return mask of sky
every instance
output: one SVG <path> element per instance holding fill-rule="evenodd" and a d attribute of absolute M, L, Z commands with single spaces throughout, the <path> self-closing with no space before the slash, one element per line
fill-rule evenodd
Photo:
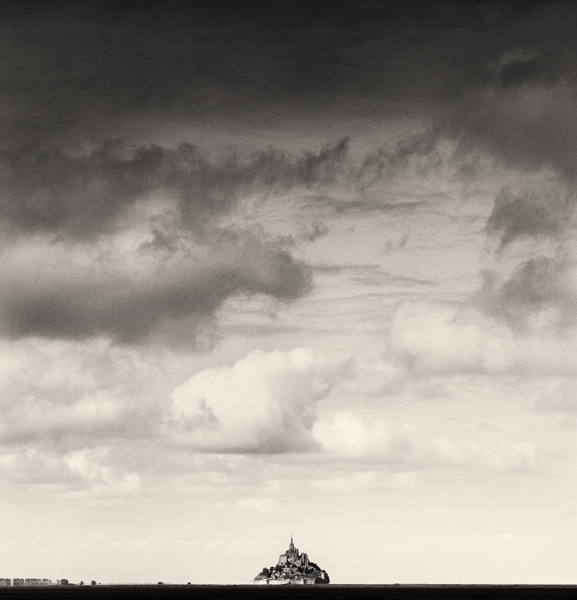
<path fill-rule="evenodd" d="M 158 2 L 61 1 L 4 3 L 0 16 L 0 577 L 36 577 L 116 583 L 248 583 L 294 542 L 337 583 L 577 583 L 577 6 L 571 2 L 313 0 Z"/>

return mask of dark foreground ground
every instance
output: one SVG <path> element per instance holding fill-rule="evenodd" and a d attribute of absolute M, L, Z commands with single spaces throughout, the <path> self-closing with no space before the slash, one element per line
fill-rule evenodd
<path fill-rule="evenodd" d="M 19 600 L 37 599 L 42 600 L 119 600 L 123 599 L 138 600 L 225 600 L 275 599 L 282 600 L 347 600 L 406 599 L 411 600 L 426 599 L 501 600 L 513 599 L 517 600 L 558 599 L 577 600 L 577 586 L 454 586 L 366 585 L 263 586 L 153 585 L 109 586 L 100 585 L 96 586 L 36 588 L 32 587 L 10 588 L 0 588 L 0 599 Z"/>

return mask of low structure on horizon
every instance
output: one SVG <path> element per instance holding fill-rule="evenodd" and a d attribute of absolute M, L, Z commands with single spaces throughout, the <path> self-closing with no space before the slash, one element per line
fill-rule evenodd
<path fill-rule="evenodd" d="M 299 553 L 298 549 L 294 546 L 292 534 L 291 540 L 288 550 L 284 553 L 280 555 L 278 563 L 274 566 L 269 568 L 264 568 L 254 579 L 252 583 L 262 585 L 301 584 L 328 584 L 330 580 L 327 572 L 323 570 L 316 564 L 310 561 L 306 553 Z"/>
<path fill-rule="evenodd" d="M 51 580 L 44 578 L 13 578 L 15 579 L 7 578 L 0 578 L 0 587 L 13 587 L 50 586 L 54 584 Z"/>

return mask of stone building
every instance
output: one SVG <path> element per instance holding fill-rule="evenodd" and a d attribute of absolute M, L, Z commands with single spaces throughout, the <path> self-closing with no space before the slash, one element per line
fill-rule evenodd
<path fill-rule="evenodd" d="M 265 568 L 254 578 L 253 583 L 259 585 L 306 584 L 327 584 L 330 582 L 328 574 L 317 565 L 310 561 L 306 553 L 301 554 L 294 544 L 292 534 L 288 550 L 281 554 L 277 564 L 269 568 Z"/>
<path fill-rule="evenodd" d="M 292 564 L 298 567 L 308 567 L 310 562 L 306 553 L 300 554 L 297 548 L 294 546 L 292 533 L 291 536 L 291 541 L 288 550 L 284 553 L 280 555 L 278 563 L 280 565 Z"/>

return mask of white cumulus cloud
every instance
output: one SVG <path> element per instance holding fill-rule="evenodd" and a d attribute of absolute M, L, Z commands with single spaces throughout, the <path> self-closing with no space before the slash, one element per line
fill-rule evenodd
<path fill-rule="evenodd" d="M 166 432 L 174 441 L 200 450 L 218 452 L 281 452 L 307 450 L 316 446 L 311 431 L 316 418 L 315 404 L 328 393 L 330 386 L 330 369 L 307 348 L 299 348 L 288 352 L 276 350 L 271 352 L 255 351 L 235 363 L 232 367 L 208 368 L 196 374 L 175 389 L 172 395 L 170 414 L 166 420 Z"/>
<path fill-rule="evenodd" d="M 359 416 L 347 411 L 336 413 L 332 419 L 319 420 L 314 427 L 314 434 L 326 452 L 345 458 L 377 458 L 382 461 L 394 464 L 403 462 L 411 452 L 411 445 L 406 435 L 401 431 L 396 431 L 389 425 L 382 421 L 373 421 L 368 423 Z"/>
<path fill-rule="evenodd" d="M 419 374 L 486 373 L 495 375 L 513 373 L 528 373 L 536 375 L 575 374 L 577 354 L 577 332 L 569 327 L 561 337 L 553 332 L 517 334 L 506 324 L 484 314 L 480 310 L 458 304 L 417 301 L 404 301 L 398 305 L 392 317 L 387 339 L 388 359 L 399 361 L 414 372 Z"/>

